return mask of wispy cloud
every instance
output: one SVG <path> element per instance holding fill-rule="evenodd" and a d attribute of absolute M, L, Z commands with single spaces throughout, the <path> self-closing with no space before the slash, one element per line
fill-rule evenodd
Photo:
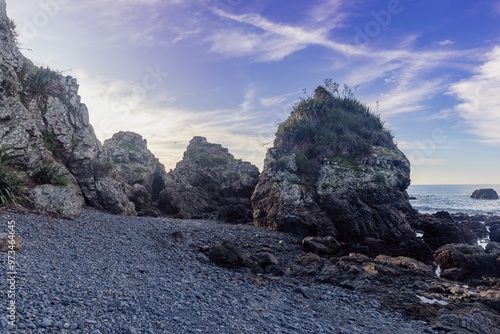
<path fill-rule="evenodd" d="M 500 90 L 500 47 L 495 47 L 492 51 L 487 54 L 486 62 L 477 68 L 473 76 L 451 85 L 450 92 L 462 102 L 455 107 L 465 122 L 471 127 L 473 133 L 487 141 L 500 143 L 500 133 L 498 130 L 498 124 L 500 124 Z"/>
<path fill-rule="evenodd" d="M 446 40 L 439 41 L 435 44 L 441 45 L 439 46 L 451 45 L 455 44 L 455 42 L 448 39 L 444 39 Z"/>
<path fill-rule="evenodd" d="M 235 108 L 230 109 L 200 110 L 190 110 L 176 104 L 174 98 L 149 92 L 139 84 L 100 77 L 89 77 L 82 69 L 74 72 L 79 79 L 81 100 L 89 107 L 90 120 L 99 139 L 103 141 L 118 131 L 132 131 L 140 134 L 148 140 L 148 148 L 168 167 L 173 167 L 180 160 L 189 140 L 196 135 L 206 136 L 210 141 L 220 143 L 227 147 L 235 157 L 250 161 L 261 168 L 266 149 L 262 144 L 269 142 L 274 138 L 277 124 L 285 119 L 289 113 L 290 100 L 285 95 L 260 98 L 252 88 L 248 89 L 241 104 Z"/>

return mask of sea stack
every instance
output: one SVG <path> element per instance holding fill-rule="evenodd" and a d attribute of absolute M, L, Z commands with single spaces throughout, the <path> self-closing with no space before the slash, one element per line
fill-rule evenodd
<path fill-rule="evenodd" d="M 330 87 L 319 86 L 315 91 L 315 96 L 303 100 L 295 106 L 289 118 L 279 126 L 273 148 L 269 149 L 264 164 L 264 168 L 252 198 L 255 225 L 261 227 L 292 233 L 300 237 L 317 236 L 322 237 L 331 236 L 350 249 L 372 256 L 378 254 L 409 255 L 427 262 L 432 257 L 427 247 L 417 240 L 405 217 L 405 213 L 412 211 L 406 191 L 410 183 L 410 165 L 408 159 L 394 144 L 392 136 L 378 116 L 372 114 L 366 106 L 354 99 L 350 90 L 341 95 Z"/>

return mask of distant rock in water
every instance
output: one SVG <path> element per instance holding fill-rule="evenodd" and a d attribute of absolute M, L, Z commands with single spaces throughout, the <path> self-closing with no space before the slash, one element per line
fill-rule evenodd
<path fill-rule="evenodd" d="M 159 201 L 160 207 L 168 214 L 177 215 L 182 218 L 213 217 L 226 221 L 240 223 L 251 222 L 252 212 L 250 198 L 258 181 L 259 171 L 257 167 L 249 163 L 237 159 L 225 148 L 218 144 L 208 143 L 205 137 L 194 137 L 190 142 L 184 155 L 183 160 L 177 163 L 176 168 L 168 173 L 166 177 L 166 186 L 160 195 Z"/>
<path fill-rule="evenodd" d="M 405 213 L 413 211 L 409 202 L 406 190 L 410 183 L 410 165 L 408 159 L 394 144 L 391 133 L 384 128 L 383 122 L 349 94 L 341 96 L 338 91 L 317 87 L 314 97 L 304 99 L 294 107 L 291 116 L 279 126 L 273 148 L 268 151 L 260 179 L 252 198 L 255 225 L 261 227 L 292 233 L 301 237 L 314 236 L 332 236 L 345 245 L 352 245 L 352 249 L 374 257 L 379 254 L 406 255 L 429 262 L 432 258 L 431 250 L 421 240 L 417 240 L 405 217 Z"/>
<path fill-rule="evenodd" d="M 483 189 L 475 190 L 471 196 L 471 198 L 478 199 L 485 199 L 494 200 L 499 199 L 499 197 L 497 193 L 494 189 L 490 188 L 485 188 Z"/>

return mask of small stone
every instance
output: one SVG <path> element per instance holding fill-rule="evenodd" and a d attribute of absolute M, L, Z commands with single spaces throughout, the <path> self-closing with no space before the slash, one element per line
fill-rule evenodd
<path fill-rule="evenodd" d="M 41 327 L 42 327 L 46 328 L 51 326 L 52 324 L 52 320 L 45 318 L 42 320 Z"/>
<path fill-rule="evenodd" d="M 132 326 L 128 327 L 128 328 L 126 333 L 129 334 L 138 334 L 137 330 Z"/>

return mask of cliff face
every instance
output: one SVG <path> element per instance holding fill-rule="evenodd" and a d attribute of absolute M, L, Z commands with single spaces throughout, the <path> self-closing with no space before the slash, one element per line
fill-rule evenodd
<path fill-rule="evenodd" d="M 254 225 L 292 233 L 301 237 L 312 236 L 332 236 L 345 245 L 350 245 L 351 249 L 372 255 L 380 253 L 407 255 L 415 251 L 412 247 L 416 247 L 421 254 L 420 258 L 427 260 L 432 258 L 430 251 L 417 240 L 405 217 L 405 213 L 412 210 L 405 191 L 410 183 L 410 165 L 406 157 L 393 143 L 391 134 L 384 128 L 383 123 L 364 106 L 351 97 L 336 96 L 322 87 L 318 87 L 314 96 L 298 103 L 289 118 L 280 125 L 273 148 L 269 150 L 259 182 L 252 197 Z"/>
<path fill-rule="evenodd" d="M 233 222 L 250 222 L 252 215 L 250 197 L 258 180 L 259 172 L 257 167 L 237 159 L 220 145 L 210 143 L 203 137 L 195 137 L 190 141 L 182 161 L 178 162 L 175 169 L 167 174 L 166 187 L 160 195 L 160 207 L 170 214 L 178 214 L 185 217 L 192 217 L 215 216 L 220 219 Z"/>
<path fill-rule="evenodd" d="M 0 1 L 0 148 L 21 179 L 32 182 L 34 171 L 45 173 L 56 169 L 60 177 L 67 179 L 63 184 L 40 184 L 43 188 L 29 190 L 35 208 L 67 216 L 78 215 L 85 200 L 89 205 L 116 213 L 131 215 L 135 214 L 134 203 L 128 199 L 131 173 L 124 177 L 119 173 L 124 169 L 119 166 L 115 168 L 115 173 L 111 173 L 111 160 L 121 153 L 111 149 L 104 150 L 89 122 L 88 108 L 79 100 L 77 80 L 47 68 L 37 67 L 20 53 L 16 44 L 15 27 L 13 23 L 6 15 L 5 0 Z M 64 197 L 71 198 L 72 208 L 67 210 L 68 202 L 63 200 Z M 152 180 L 145 180 L 145 184 L 151 192 Z M 161 189 L 156 189 L 157 198 Z"/>

